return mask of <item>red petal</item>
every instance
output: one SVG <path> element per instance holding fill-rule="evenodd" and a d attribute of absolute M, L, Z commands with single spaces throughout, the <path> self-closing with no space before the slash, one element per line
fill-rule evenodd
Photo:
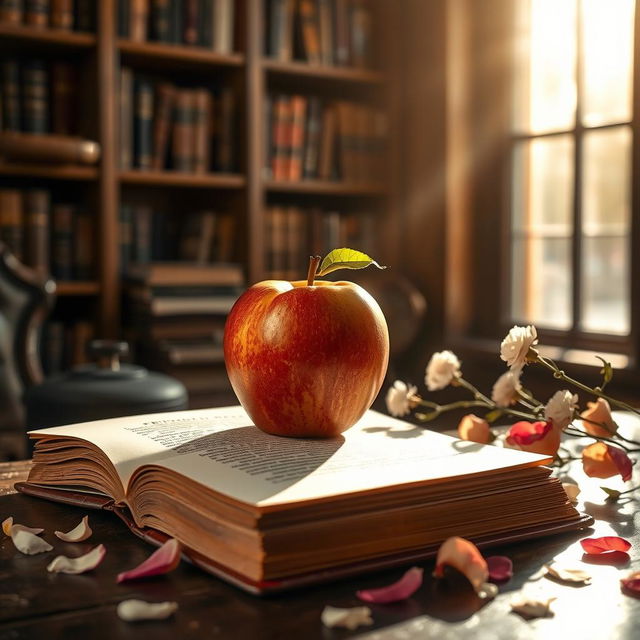
<path fill-rule="evenodd" d="M 117 579 L 118 583 L 125 581 L 158 575 L 167 573 L 176 568 L 180 561 L 181 551 L 180 545 L 177 540 L 172 538 L 165 543 L 143 562 L 134 569 L 118 574 Z"/>
<path fill-rule="evenodd" d="M 418 590 L 422 584 L 423 578 L 423 568 L 413 567 L 406 572 L 399 580 L 385 587 L 374 589 L 356 591 L 357 597 L 364 601 L 374 603 L 386 603 L 395 602 L 406 599 Z"/>
<path fill-rule="evenodd" d="M 611 551 L 620 551 L 625 552 L 629 550 L 632 546 L 630 542 L 623 538 L 615 536 L 603 536 L 605 537 L 593 538 L 587 538 L 580 541 L 580 543 L 587 554 L 599 554 Z"/>
<path fill-rule="evenodd" d="M 630 480 L 632 475 L 632 464 L 630 459 L 624 451 L 620 448 L 607 445 L 608 452 L 611 457 L 624 481 Z"/>
<path fill-rule="evenodd" d="M 513 575 L 513 565 L 511 560 L 505 556 L 492 556 L 486 558 L 487 567 L 489 572 L 489 579 L 493 582 L 503 582 L 509 580 Z"/>
<path fill-rule="evenodd" d="M 507 439 L 511 444 L 527 445 L 544 438 L 553 427 L 552 423 L 540 421 L 534 422 L 521 421 L 512 425 L 508 432 Z"/>
<path fill-rule="evenodd" d="M 640 596 L 640 572 L 634 572 L 627 577 L 620 580 L 622 587 L 636 596 Z"/>

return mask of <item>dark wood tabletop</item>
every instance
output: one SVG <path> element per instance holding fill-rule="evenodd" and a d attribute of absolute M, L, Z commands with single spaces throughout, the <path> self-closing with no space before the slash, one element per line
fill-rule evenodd
<path fill-rule="evenodd" d="M 279 639 L 336 639 L 356 637 L 399 640 L 464 638 L 485 639 L 569 638 L 630 640 L 640 638 L 640 601 L 621 592 L 619 579 L 640 568 L 640 542 L 637 498 L 608 503 L 598 485 L 617 486 L 615 481 L 584 480 L 580 469 L 572 468 L 569 473 L 583 485 L 579 508 L 591 514 L 596 521 L 594 529 L 516 544 L 494 550 L 513 559 L 514 575 L 493 601 L 480 601 L 463 577 L 452 571 L 444 580 L 431 577 L 433 562 L 424 564 L 425 584 L 408 600 L 394 604 L 371 606 L 374 625 L 353 631 L 324 628 L 319 617 L 325 605 L 348 607 L 363 605 L 354 594 L 357 589 L 381 586 L 399 578 L 405 569 L 390 570 L 280 595 L 263 598 L 248 595 L 184 563 L 168 575 L 128 584 L 115 584 L 116 573 L 136 565 L 149 555 L 151 548 L 133 536 L 113 514 L 98 511 L 87 513 L 94 532 L 91 540 L 73 545 L 55 541 L 55 551 L 34 556 L 21 555 L 5 535 L 0 542 L 0 640 L 35 638 L 181 639 L 186 638 Z M 52 530 L 70 530 L 86 514 L 84 510 L 11 493 L 11 485 L 27 476 L 29 462 L 0 464 L 0 519 L 10 516 L 22 524 L 46 527 L 45 538 L 53 542 Z M 176 601 L 180 607 L 174 616 L 166 621 L 126 623 L 116 616 L 116 605 L 122 600 L 135 597 L 150 601 Z M 77 555 L 102 542 L 108 550 L 104 562 L 94 571 L 78 576 L 48 573 L 45 568 L 55 554 Z M 594 576 L 591 585 L 576 587 L 557 583 L 545 577 L 532 580 L 542 565 L 555 559 L 578 565 Z M 528 621 L 510 611 L 510 601 L 522 591 L 557 598 L 553 605 L 555 617 Z M 591 535 L 620 535 L 634 543 L 628 555 L 618 553 L 608 557 L 584 558 L 578 540 Z"/>

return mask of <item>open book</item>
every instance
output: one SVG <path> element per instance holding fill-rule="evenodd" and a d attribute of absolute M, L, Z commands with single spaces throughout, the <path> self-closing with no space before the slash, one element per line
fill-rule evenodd
<path fill-rule="evenodd" d="M 267 434 L 255 428 L 241 406 L 127 417 L 32 431 L 35 442 L 34 464 L 27 483 L 18 487 L 24 492 L 71 503 L 110 508 L 119 513 L 139 535 L 161 542 L 163 535 L 178 538 L 193 562 L 255 593 L 276 590 L 429 557 L 446 537 L 459 535 L 487 545 L 587 526 L 590 521 L 571 506 L 559 481 L 551 477 L 545 456 L 461 441 L 371 411 L 340 437 L 325 440 L 284 438 Z"/>

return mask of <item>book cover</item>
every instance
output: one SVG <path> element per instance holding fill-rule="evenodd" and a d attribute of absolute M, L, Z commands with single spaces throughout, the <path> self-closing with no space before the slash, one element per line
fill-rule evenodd
<path fill-rule="evenodd" d="M 74 0 L 50 0 L 50 25 L 52 28 L 64 30 L 73 30 L 74 16 L 73 6 Z"/>
<path fill-rule="evenodd" d="M 193 144 L 194 148 L 193 171 L 201 174 L 209 171 L 211 164 L 211 151 L 210 144 L 211 140 L 210 129 L 212 101 L 210 92 L 204 88 L 199 88 L 193 91 Z"/>
<path fill-rule="evenodd" d="M 298 39 L 301 46 L 300 54 L 303 59 L 312 64 L 318 64 L 321 62 L 320 41 L 318 13 L 316 0 L 298 0 L 297 11 L 297 20 L 299 32 Z"/>
<path fill-rule="evenodd" d="M 305 138 L 305 124 L 307 117 L 307 100 L 304 96 L 296 95 L 291 97 L 290 109 L 291 113 L 290 120 L 290 128 L 288 152 L 288 166 L 287 179 L 294 181 L 302 180 L 303 170 L 303 157 Z"/>
<path fill-rule="evenodd" d="M 158 42 L 171 42 L 171 0 L 151 0 L 150 13 L 150 29 L 151 39 Z"/>
<path fill-rule="evenodd" d="M 23 63 L 22 104 L 24 121 L 23 131 L 30 133 L 47 133 L 49 129 L 49 76 L 47 68 L 44 62 L 40 60 L 32 60 Z"/>
<path fill-rule="evenodd" d="M 143 76 L 136 76 L 134 86 L 135 94 L 134 117 L 134 138 L 135 166 L 140 169 L 147 170 L 152 168 L 153 146 L 153 135 L 152 130 L 153 126 L 154 106 L 154 87 L 151 80 Z"/>
<path fill-rule="evenodd" d="M 194 91 L 186 89 L 180 89 L 175 92 L 172 140 L 172 165 L 175 170 L 183 172 L 193 172 L 193 167 L 195 139 L 194 132 L 194 116 L 195 108 Z"/>
<path fill-rule="evenodd" d="M 50 237 L 50 192 L 45 189 L 28 189 L 24 195 L 25 239 L 25 262 L 42 276 L 47 276 L 50 269 L 49 241 Z"/>
<path fill-rule="evenodd" d="M 167 159 L 169 148 L 170 137 L 176 90 L 172 83 L 162 82 L 156 86 L 156 105 L 153 122 L 153 153 L 152 168 L 158 170 L 164 169 L 167 164 Z"/>

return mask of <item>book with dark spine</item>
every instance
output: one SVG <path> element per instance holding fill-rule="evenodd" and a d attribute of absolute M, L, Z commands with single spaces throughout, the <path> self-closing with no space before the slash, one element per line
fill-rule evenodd
<path fill-rule="evenodd" d="M 182 43 L 183 29 L 183 17 L 184 19 L 183 11 L 182 0 L 170 0 L 170 41 L 173 43 L 178 44 Z"/>
<path fill-rule="evenodd" d="M 334 42 L 334 63 L 340 66 L 348 66 L 350 62 L 349 11 L 349 0 L 334 0 L 334 31 L 335 35 Z"/>
<path fill-rule="evenodd" d="M 131 69 L 122 66 L 120 71 L 119 94 L 119 143 L 120 169 L 130 169 L 133 165 L 133 136 L 134 124 L 133 107 L 134 85 L 133 73 Z"/>
<path fill-rule="evenodd" d="M 167 159 L 176 91 L 175 87 L 171 84 L 162 82 L 156 86 L 156 104 L 155 117 L 153 123 L 153 157 L 152 168 L 159 170 L 165 168 Z"/>
<path fill-rule="evenodd" d="M 118 0 L 117 18 L 118 30 L 118 36 L 122 38 L 130 38 L 130 32 L 131 0 Z"/>
<path fill-rule="evenodd" d="M 302 180 L 302 169 L 304 142 L 305 126 L 307 111 L 307 99 L 299 94 L 291 97 L 290 129 L 288 155 L 288 168 L 287 179 L 294 181 Z"/>
<path fill-rule="evenodd" d="M 201 264 L 205 264 L 210 262 L 212 258 L 213 244 L 216 225 L 216 214 L 211 211 L 204 211 L 189 215 L 186 220 L 182 230 L 179 252 L 179 259 Z"/>
<path fill-rule="evenodd" d="M 18 259 L 22 261 L 24 256 L 23 202 L 23 197 L 21 192 L 16 189 L 0 189 L 0 239 Z"/>
<path fill-rule="evenodd" d="M 194 141 L 194 154 L 193 171 L 196 173 L 204 173 L 209 171 L 211 165 L 210 142 L 209 125 L 210 121 L 211 101 L 211 95 L 207 89 L 199 88 L 193 92 L 194 107 L 193 111 L 194 115 L 193 133 Z"/>
<path fill-rule="evenodd" d="M 216 231 L 214 239 L 214 251 L 213 258 L 215 262 L 224 263 L 232 263 L 235 256 L 235 220 L 233 216 L 228 214 L 218 216 L 216 220 Z"/>
<path fill-rule="evenodd" d="M 153 125 L 154 95 L 154 88 L 152 82 L 147 78 L 143 76 L 139 76 L 135 78 L 135 110 L 134 133 L 135 166 L 140 169 L 146 170 L 151 169 L 152 165 L 153 149 L 153 138 L 152 129 Z"/>
<path fill-rule="evenodd" d="M 0 0 L 0 23 L 9 24 L 20 24 L 23 22 L 24 10 L 24 4 L 23 0 Z"/>
<path fill-rule="evenodd" d="M 22 98 L 24 122 L 24 131 L 28 133 L 47 133 L 49 129 L 49 83 L 48 72 L 44 62 L 40 60 L 32 60 L 23 64 L 23 72 Z"/>
<path fill-rule="evenodd" d="M 145 205 L 134 207 L 133 212 L 133 225 L 132 260 L 137 264 L 146 264 L 151 262 L 152 256 L 152 234 L 153 212 L 151 208 Z"/>
<path fill-rule="evenodd" d="M 49 24 L 50 4 L 49 0 L 25 0 L 25 11 L 24 18 L 27 25 L 40 28 L 46 28 Z"/>
<path fill-rule="evenodd" d="M 223 87 L 214 103 L 216 113 L 214 127 L 214 169 L 221 172 L 233 172 L 236 160 L 234 143 L 235 139 L 235 96 L 232 88 L 228 87 Z"/>
<path fill-rule="evenodd" d="M 194 45 L 198 44 L 198 22 L 199 24 L 198 0 L 183 0 L 183 24 L 182 43 L 189 45 Z"/>
<path fill-rule="evenodd" d="M 269 245 L 270 256 L 267 261 L 270 269 L 269 278 L 278 280 L 287 278 L 287 215 L 286 208 L 282 206 L 273 206 L 269 212 Z"/>
<path fill-rule="evenodd" d="M 287 176 L 288 132 L 289 96 L 282 94 L 273 98 L 272 131 L 272 140 L 271 172 L 274 180 L 285 180 Z"/>
<path fill-rule="evenodd" d="M 318 22 L 320 50 L 320 59 L 323 64 L 330 65 L 334 65 L 334 23 L 332 11 L 332 4 L 331 0 L 318 0 Z"/>
<path fill-rule="evenodd" d="M 350 25 L 351 29 L 350 38 L 351 47 L 350 56 L 350 63 L 354 66 L 362 68 L 371 67 L 372 47 L 372 37 L 373 21 L 371 13 L 371 9 L 368 4 L 367 0 L 351 0 L 350 9 Z"/>
<path fill-rule="evenodd" d="M 80 31 L 91 32 L 95 31 L 96 12 L 95 14 L 96 6 L 95 0 L 75 0 L 75 30 Z"/>
<path fill-rule="evenodd" d="M 322 103 L 320 98 L 314 96 L 309 98 L 308 105 L 304 146 L 303 171 L 303 177 L 309 179 L 313 179 L 318 177 L 319 155 L 322 117 Z"/>
<path fill-rule="evenodd" d="M 171 42 L 171 0 L 151 0 L 150 17 L 150 25 L 151 37 L 154 41 L 163 42 Z"/>
<path fill-rule="evenodd" d="M 298 40 L 300 44 L 300 54 L 303 59 L 312 64 L 318 64 L 321 62 L 320 49 L 320 39 L 317 6 L 315 0 L 298 0 Z"/>
<path fill-rule="evenodd" d="M 50 26 L 56 29 L 69 30 L 73 30 L 74 21 L 73 0 L 50 0 Z"/>
<path fill-rule="evenodd" d="M 318 164 L 318 178 L 326 180 L 333 179 L 336 175 L 335 168 L 337 117 L 335 104 L 329 103 L 324 106 L 322 120 Z"/>
<path fill-rule="evenodd" d="M 75 207 L 71 205 L 61 204 L 54 204 L 52 208 L 51 269 L 53 277 L 59 280 L 71 280 L 73 276 L 73 224 L 75 213 Z"/>
<path fill-rule="evenodd" d="M 95 254 L 93 230 L 93 221 L 90 213 L 84 210 L 77 210 L 74 216 L 73 225 L 74 240 L 73 253 L 73 263 L 74 276 L 76 280 L 88 280 L 92 278 L 94 274 L 94 262 L 93 258 Z"/>
<path fill-rule="evenodd" d="M 77 101 L 74 94 L 76 86 L 76 78 L 74 66 L 67 62 L 57 61 L 52 63 L 51 70 L 51 131 L 56 134 L 69 135 L 76 133 L 77 117 L 76 105 Z"/>
<path fill-rule="evenodd" d="M 293 31 L 295 8 L 295 0 L 271 0 L 269 15 L 269 25 L 270 31 L 268 41 L 269 54 L 276 59 L 283 62 L 290 61 L 293 57 Z"/>
<path fill-rule="evenodd" d="M 148 0 L 129 0 L 130 5 L 129 22 L 129 39 L 135 42 L 143 42 L 147 41 L 147 30 L 149 11 L 149 4 Z"/>
<path fill-rule="evenodd" d="M 24 198 L 25 238 L 25 262 L 42 276 L 47 276 L 50 268 L 49 239 L 50 235 L 50 194 L 48 190 L 42 189 L 31 189 L 26 191 Z"/>
<path fill-rule="evenodd" d="M 193 92 L 190 90 L 182 89 L 176 91 L 174 106 L 173 128 L 172 139 L 172 165 L 175 170 L 183 172 L 190 172 L 194 169 L 192 163 L 193 157 L 193 124 L 192 120 L 193 116 Z"/>
<path fill-rule="evenodd" d="M 198 25 L 198 45 L 204 47 L 211 49 L 213 45 L 213 0 L 199 0 L 199 4 L 198 8 L 200 17 Z"/>
<path fill-rule="evenodd" d="M 5 59 L 2 63 L 2 107 L 3 111 L 2 115 L 3 129 L 9 131 L 21 131 L 22 118 L 21 101 L 20 69 L 19 64 L 15 59 Z"/>
<path fill-rule="evenodd" d="M 125 203 L 121 205 L 119 212 L 119 271 L 121 275 L 126 274 L 132 257 L 133 248 L 133 214 L 131 205 Z"/>

